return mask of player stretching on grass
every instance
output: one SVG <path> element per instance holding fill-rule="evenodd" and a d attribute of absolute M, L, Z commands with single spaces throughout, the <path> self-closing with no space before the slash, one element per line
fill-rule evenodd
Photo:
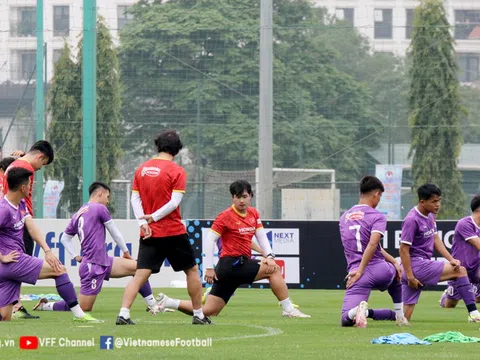
<path fill-rule="evenodd" d="M 110 188 L 102 182 L 93 182 L 89 188 L 90 199 L 88 203 L 84 204 L 73 216 L 69 224 L 61 237 L 61 241 L 71 256 L 80 263 L 79 270 L 81 284 L 79 302 L 81 308 L 85 311 L 91 311 L 98 295 L 102 289 L 103 281 L 112 278 L 119 278 L 135 275 L 137 263 L 131 256 L 122 235 L 114 223 L 107 208 L 110 196 Z M 47 298 L 41 298 L 33 310 L 38 310 L 68 311 L 68 306 L 64 301 L 54 302 L 48 302 Z M 156 303 L 148 280 L 140 289 L 140 293 L 144 299 L 150 311 L 156 315 Z M 123 252 L 123 257 L 108 257 L 105 244 L 106 236 L 106 229 Z M 83 256 L 79 256 L 71 239 L 77 235 L 81 244 Z"/>
<path fill-rule="evenodd" d="M 404 270 L 402 278 L 402 291 L 405 316 L 410 320 L 424 285 L 436 285 L 439 281 L 452 280 L 452 284 L 465 302 L 469 315 L 469 321 L 480 322 L 480 314 L 477 310 L 475 302 L 475 296 L 471 291 L 471 287 L 466 268 L 460 265 L 460 261 L 452 257 L 445 247 L 437 232 L 435 217 L 440 208 L 441 198 L 441 191 L 436 185 L 427 183 L 417 189 L 419 201 L 418 205 L 410 210 L 403 222 L 402 227 L 400 250 L 402 265 Z M 431 260 L 434 249 L 449 262 Z"/>
<path fill-rule="evenodd" d="M 74 316 L 74 321 L 85 322 L 98 322 L 98 320 L 83 312 L 78 303 L 74 287 L 69 278 L 66 269 L 54 255 L 46 243 L 43 236 L 34 223 L 29 213 L 24 200 L 29 195 L 32 172 L 23 168 L 13 168 L 8 171 L 7 178 L 9 191 L 0 202 L 0 319 L 6 321 L 11 319 L 13 303 L 19 298 L 21 283 L 35 284 L 38 279 L 54 278 L 58 293 L 63 299 Z M 24 226 L 28 229 L 32 238 L 45 252 L 45 261 L 26 254 L 23 239 Z"/>
<path fill-rule="evenodd" d="M 339 225 L 341 238 L 347 262 L 347 289 L 343 300 L 341 326 L 355 326 L 364 329 L 367 325 L 367 317 L 377 320 L 396 320 L 397 324 L 401 326 L 408 325 L 408 321 L 404 318 L 400 278 L 401 270 L 398 262 L 380 246 L 380 241 L 386 230 L 386 216 L 375 209 L 380 201 L 385 188 L 380 180 L 373 176 L 366 176 L 360 180 L 360 202 L 348 210 L 342 215 Z M 388 290 L 394 304 L 394 311 L 387 309 L 368 309 L 367 302 L 372 289 L 383 291 Z"/>
<path fill-rule="evenodd" d="M 476 298 L 476 303 L 480 303 L 480 278 L 479 280 L 480 269 L 480 195 L 476 195 L 471 202 L 472 215 L 463 218 L 456 224 L 452 249 L 452 256 L 460 261 L 467 271 L 469 280 L 472 286 L 472 291 Z M 440 302 L 441 307 L 451 308 L 456 307 L 461 297 L 455 286 L 455 281 L 449 281 L 449 286 L 442 295 Z"/>
<path fill-rule="evenodd" d="M 282 316 L 307 318 L 311 317 L 304 314 L 294 307 L 289 298 L 287 285 L 281 275 L 279 269 L 274 260 L 274 256 L 257 210 L 249 205 L 254 194 L 248 181 L 239 180 L 231 184 L 230 189 L 233 205 L 217 216 L 208 235 L 205 261 L 205 281 L 213 286 L 203 308 L 205 316 L 217 316 L 226 305 L 236 289 L 243 284 L 251 284 L 255 281 L 265 279 L 269 280 L 272 291 L 280 302 L 283 309 Z M 165 308 L 177 309 L 186 314 L 192 314 L 192 305 L 191 301 L 172 299 L 164 294 L 159 294 L 157 299 L 160 312 Z M 263 253 L 268 255 L 260 261 L 251 260 L 251 243 L 255 234 Z M 222 240 L 222 250 L 217 266 L 213 270 L 213 258 L 215 243 L 221 236 Z"/>

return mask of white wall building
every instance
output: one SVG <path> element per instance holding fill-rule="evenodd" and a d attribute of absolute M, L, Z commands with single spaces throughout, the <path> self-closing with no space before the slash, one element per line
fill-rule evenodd
<path fill-rule="evenodd" d="M 316 0 L 316 6 L 326 8 L 330 14 L 351 23 L 364 35 L 370 39 L 374 51 L 381 52 L 390 52 L 403 56 L 406 52 L 409 45 L 412 32 L 413 14 L 413 9 L 420 4 L 420 1 L 410 0 Z M 458 54 L 458 60 L 461 71 L 460 80 L 464 82 L 469 82 L 480 80 L 479 72 L 480 68 L 480 0 L 443 0 L 449 22 L 452 26 L 452 34 L 456 40 L 456 50 Z"/>

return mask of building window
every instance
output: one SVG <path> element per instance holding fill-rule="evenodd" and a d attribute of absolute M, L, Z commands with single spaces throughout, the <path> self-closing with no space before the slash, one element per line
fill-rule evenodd
<path fill-rule="evenodd" d="M 354 26 L 354 9 L 352 8 L 337 8 L 335 11 L 335 16 L 337 20 L 345 21 L 349 23 L 352 26 Z"/>
<path fill-rule="evenodd" d="M 414 9 L 406 9 L 406 39 L 411 39 L 413 34 L 413 31 Z"/>
<path fill-rule="evenodd" d="M 69 29 L 70 25 L 69 22 L 69 6 L 54 6 L 54 19 L 53 17 L 54 36 L 69 36 Z"/>
<path fill-rule="evenodd" d="M 28 80 L 32 75 L 32 79 L 35 79 L 36 50 L 21 50 L 19 51 L 14 51 L 12 55 L 12 63 L 11 68 L 12 72 L 11 76 L 12 80 Z"/>
<path fill-rule="evenodd" d="M 123 29 L 128 23 L 130 23 L 133 18 L 133 14 L 127 12 L 127 10 L 132 6 L 118 6 L 117 9 L 117 15 L 118 23 L 117 28 L 119 31 Z"/>
<path fill-rule="evenodd" d="M 375 39 L 392 39 L 392 9 L 375 9 L 374 12 L 375 19 L 374 34 Z"/>
<path fill-rule="evenodd" d="M 480 10 L 455 10 L 455 39 L 470 39 L 468 40 L 476 39 L 480 40 Z"/>
<path fill-rule="evenodd" d="M 57 63 L 60 58 L 62 54 L 63 49 L 54 49 L 53 52 L 53 64 L 55 65 Z"/>
<path fill-rule="evenodd" d="M 476 81 L 480 79 L 480 55 L 472 54 L 458 54 L 458 65 L 460 70 L 459 73 L 459 81 L 464 82 L 471 82 Z"/>
<path fill-rule="evenodd" d="M 36 37 L 36 7 L 15 7 L 10 9 L 10 32 L 11 36 L 18 37 Z"/>

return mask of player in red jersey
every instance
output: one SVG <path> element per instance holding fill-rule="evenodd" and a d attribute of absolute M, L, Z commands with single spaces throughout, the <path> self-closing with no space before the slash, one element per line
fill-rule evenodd
<path fill-rule="evenodd" d="M 2 159 L 0 162 L 0 199 L 3 198 L 6 193 L 6 191 L 4 192 L 3 184 L 5 180 L 5 172 L 8 167 L 11 163 L 15 161 L 15 158 L 13 157 L 9 157 Z"/>
<path fill-rule="evenodd" d="M 24 168 L 28 170 L 33 174 L 30 179 L 30 188 L 28 196 L 25 200 L 28 211 L 33 219 L 34 215 L 32 202 L 32 198 L 34 178 L 34 172 L 51 163 L 54 159 L 54 152 L 50 143 L 44 140 L 40 140 L 33 144 L 33 145 L 25 155 L 18 151 L 12 153 L 13 156 L 20 155 L 21 157 L 12 162 L 4 174 L 7 175 L 9 170 L 13 168 Z M 17 318 L 32 319 L 37 319 L 40 317 L 30 315 L 19 301 L 14 303 L 13 316 Z M 23 233 L 23 238 L 25 246 L 25 254 L 33 256 L 34 242 L 26 227 Z M 5 175 L 3 183 L 3 190 L 6 195 L 8 189 L 8 185 Z"/>
<path fill-rule="evenodd" d="M 230 192 L 232 196 L 232 206 L 219 214 L 213 223 L 207 239 L 207 246 L 204 250 L 205 256 L 205 279 L 207 283 L 214 283 L 203 309 L 205 316 L 217 316 L 225 306 L 236 289 L 243 284 L 251 284 L 256 281 L 268 278 L 272 291 L 280 302 L 283 309 L 282 316 L 307 318 L 311 317 L 304 314 L 294 307 L 288 296 L 288 288 L 274 260 L 274 256 L 261 220 L 258 211 L 250 205 L 253 194 L 251 186 L 247 181 L 240 180 L 230 184 Z M 172 299 L 164 294 L 159 294 L 157 299 L 160 312 L 166 308 L 177 309 L 187 314 L 191 314 L 193 309 L 190 301 Z M 255 234 L 263 253 L 268 255 L 260 261 L 251 259 L 251 242 Z M 222 250 L 217 266 L 213 270 L 213 256 L 215 244 L 220 237 L 222 238 Z"/>
<path fill-rule="evenodd" d="M 187 235 L 186 229 L 181 220 L 179 205 L 186 190 L 186 173 L 182 167 L 172 161 L 183 147 L 177 131 L 164 131 L 155 139 L 158 155 L 142 164 L 136 171 L 133 184 L 131 201 L 134 212 L 140 226 L 141 232 L 136 274 L 126 287 L 120 312 L 116 321 L 116 325 L 133 325 L 130 316 L 130 308 L 140 288 L 149 278 L 152 273 L 158 273 L 164 260 L 168 259 L 174 271 L 184 271 L 187 279 L 187 288 L 193 304 L 193 324 L 206 324 L 209 320 L 203 315 L 201 302 L 202 294 L 202 286 L 192 248 Z"/>

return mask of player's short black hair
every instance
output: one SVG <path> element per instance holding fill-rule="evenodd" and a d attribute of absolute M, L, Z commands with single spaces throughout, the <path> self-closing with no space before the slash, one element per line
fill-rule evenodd
<path fill-rule="evenodd" d="M 430 183 L 426 183 L 421 186 L 417 189 L 417 192 L 419 200 L 429 200 L 432 196 L 436 195 L 441 196 L 441 190 L 439 187 L 434 184 Z"/>
<path fill-rule="evenodd" d="M 183 147 L 180 137 L 178 132 L 174 130 L 167 130 L 160 133 L 155 139 L 155 143 L 158 152 L 165 152 L 175 157 Z"/>
<path fill-rule="evenodd" d="M 102 188 L 111 192 L 111 191 L 110 187 L 106 184 L 105 183 L 96 181 L 97 182 L 93 182 L 89 187 L 89 194 L 90 196 L 97 190 Z"/>
<path fill-rule="evenodd" d="M 232 196 L 241 196 L 246 190 L 248 194 L 249 194 L 253 196 L 252 188 L 250 183 L 248 181 L 244 180 L 237 180 L 230 185 L 230 192 Z"/>
<path fill-rule="evenodd" d="M 13 191 L 17 191 L 23 185 L 24 185 L 28 184 L 28 180 L 33 174 L 34 173 L 24 168 L 16 167 L 15 168 L 11 168 L 7 173 L 7 181 L 9 189 L 9 190 Z"/>
<path fill-rule="evenodd" d="M 480 195 L 476 195 L 472 198 L 471 203 L 471 208 L 472 212 L 474 212 L 478 209 L 480 208 Z"/>
<path fill-rule="evenodd" d="M 15 161 L 15 158 L 13 157 L 7 157 L 0 160 L 0 170 L 6 171 L 6 170 L 10 164 L 14 161 Z"/>
<path fill-rule="evenodd" d="M 40 152 L 48 158 L 48 160 L 47 165 L 52 163 L 54 159 L 54 153 L 53 149 L 51 145 L 48 141 L 44 140 L 40 140 L 35 143 L 32 146 L 29 151 L 30 152 Z"/>
<path fill-rule="evenodd" d="M 385 191 L 384 187 L 382 183 L 377 177 L 373 176 L 364 176 L 360 181 L 360 193 L 362 194 L 366 194 L 374 190 L 379 190 L 383 193 Z"/>

